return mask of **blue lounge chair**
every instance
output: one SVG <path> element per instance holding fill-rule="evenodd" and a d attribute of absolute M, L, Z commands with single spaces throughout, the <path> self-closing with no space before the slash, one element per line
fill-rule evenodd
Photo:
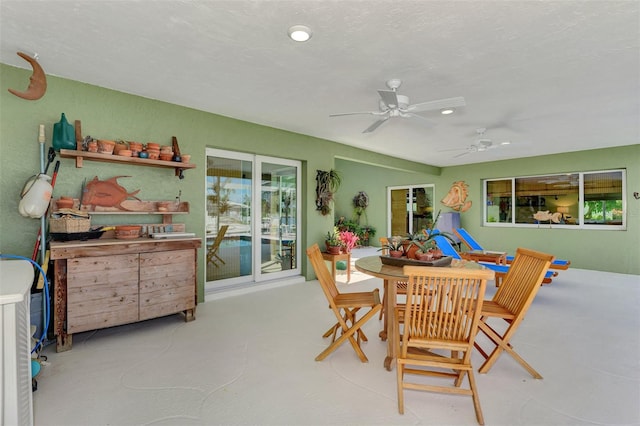
<path fill-rule="evenodd" d="M 463 228 L 458 228 L 453 230 L 454 232 L 463 243 L 472 250 L 485 251 L 485 249 Z M 571 263 L 569 260 L 556 259 L 552 263 L 550 267 L 551 269 L 564 270 L 568 269 Z M 514 257 L 509 255 L 505 257 L 508 264 L 509 264 L 513 261 Z"/>
<path fill-rule="evenodd" d="M 443 255 L 452 257 L 453 259 L 462 260 L 461 256 L 455 249 L 448 239 L 441 235 L 436 235 L 434 239 L 438 247 L 443 253 Z M 499 286 L 503 278 L 509 270 L 510 266 L 508 265 L 498 265 L 493 263 L 483 262 L 479 262 L 484 266 L 494 271 L 496 275 L 495 281 L 497 286 Z M 551 271 L 547 271 L 543 282 L 550 283 L 552 279 L 557 273 Z"/>

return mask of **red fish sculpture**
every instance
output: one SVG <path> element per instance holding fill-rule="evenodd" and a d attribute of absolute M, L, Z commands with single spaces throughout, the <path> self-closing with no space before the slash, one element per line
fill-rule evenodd
<path fill-rule="evenodd" d="M 117 179 L 131 176 L 117 176 L 101 182 L 96 175 L 93 180 L 86 185 L 82 199 L 82 204 L 90 207 L 90 210 L 94 211 L 96 206 L 107 207 L 115 207 L 122 210 L 130 210 L 121 205 L 125 200 L 131 197 L 140 200 L 140 199 L 134 196 L 140 191 L 139 189 L 129 194 L 126 189 L 117 183 Z"/>

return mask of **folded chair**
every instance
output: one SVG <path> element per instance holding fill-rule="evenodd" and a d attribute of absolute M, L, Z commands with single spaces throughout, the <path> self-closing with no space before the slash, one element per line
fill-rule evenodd
<path fill-rule="evenodd" d="M 364 324 L 378 313 L 382 307 L 378 289 L 368 292 L 340 293 L 331 274 L 326 266 L 318 245 L 314 244 L 305 251 L 312 265 L 318 280 L 329 303 L 330 309 L 334 312 L 337 322 L 323 337 L 333 334 L 332 343 L 314 359 L 318 361 L 323 360 L 343 343 L 348 340 L 362 362 L 369 362 L 360 345 L 361 340 L 367 341 L 366 337 L 361 329 Z M 358 320 L 357 313 L 364 308 L 370 308 L 368 312 Z M 340 336 L 336 339 L 336 335 L 339 330 Z"/>
<path fill-rule="evenodd" d="M 460 255 L 446 238 L 437 235 L 434 239 L 437 245 L 442 251 L 445 256 L 450 256 L 458 260 L 462 260 Z M 482 265 L 494 271 L 496 276 L 495 279 L 496 286 L 499 287 L 503 279 L 509 270 L 511 265 L 498 265 L 493 263 L 483 262 L 478 262 Z M 555 273 L 551 271 L 547 271 L 542 279 L 546 282 L 550 282 Z"/>
<path fill-rule="evenodd" d="M 494 271 L 485 269 L 445 268 L 438 267 L 404 266 L 404 274 L 408 276 L 407 301 L 405 307 L 396 309 L 396 322 L 400 338 L 398 342 L 397 373 L 398 407 L 400 414 L 404 414 L 404 390 L 406 389 L 465 395 L 472 397 L 478 424 L 484 425 L 484 422 L 471 362 L 471 355 L 478 326 L 487 280 L 493 279 Z M 430 376 L 453 379 L 450 386 L 429 384 L 433 381 L 415 377 Z M 466 375 L 468 379 L 469 387 L 464 389 L 461 385 Z M 404 323 L 401 333 L 399 323 Z"/>
<path fill-rule="evenodd" d="M 407 281 L 396 281 L 396 295 L 406 295 L 407 285 Z M 381 251 L 383 255 L 388 255 L 388 249 L 383 248 L 388 244 L 388 237 L 381 237 L 379 238 L 381 245 L 382 249 Z M 383 299 L 382 301 L 383 307 L 380 312 L 379 319 L 382 319 L 385 313 L 385 309 L 387 297 L 386 290 L 383 293 Z"/>
<path fill-rule="evenodd" d="M 510 342 L 525 316 L 540 287 L 554 256 L 528 249 L 518 248 L 514 260 L 492 300 L 484 301 L 479 326 L 479 330 L 487 336 L 494 345 L 493 351 L 488 355 L 476 341 L 475 346 L 486 361 L 479 369 L 479 373 L 487 373 L 497 360 L 503 351 L 508 353 L 530 373 L 534 378 L 542 379 L 541 375 L 535 370 L 519 355 L 515 351 Z M 502 333 L 488 324 L 491 318 L 501 319 L 507 323 L 507 329 Z"/>
<path fill-rule="evenodd" d="M 485 249 L 463 228 L 457 228 L 453 230 L 453 231 L 464 244 L 472 250 L 484 251 Z M 567 270 L 571 263 L 569 260 L 555 259 L 551 264 L 550 269 L 563 270 Z M 506 260 L 508 264 L 512 263 L 514 259 L 514 256 L 510 256 L 506 256 Z"/>
<path fill-rule="evenodd" d="M 228 228 L 228 225 L 221 226 L 215 239 L 213 243 L 208 247 L 207 252 L 207 263 L 211 263 L 218 268 L 218 261 L 225 265 L 225 262 L 217 253 L 220 245 L 225 235 Z"/>

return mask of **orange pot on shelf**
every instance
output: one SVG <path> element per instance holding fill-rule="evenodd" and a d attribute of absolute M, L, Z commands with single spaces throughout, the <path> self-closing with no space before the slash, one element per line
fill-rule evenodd
<path fill-rule="evenodd" d="M 60 197 L 56 202 L 56 207 L 59 209 L 73 208 L 74 202 L 73 198 L 69 197 Z"/>

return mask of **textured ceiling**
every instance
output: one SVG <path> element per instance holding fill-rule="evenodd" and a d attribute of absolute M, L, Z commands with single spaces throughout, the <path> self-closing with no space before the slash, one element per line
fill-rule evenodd
<path fill-rule="evenodd" d="M 319 137 L 398 157 L 440 166 L 454 165 L 640 143 L 640 14 L 638 1 L 118 1 L 0 1 L 0 62 L 24 68 L 30 67 L 15 52 L 37 53 L 45 73 L 277 128 Z M 448 117 L 429 111 L 419 114 L 435 123 L 430 125 L 418 119 L 393 118 L 368 135 L 361 132 L 377 119 L 372 114 L 329 118 L 330 113 L 378 110 L 378 92 L 391 77 L 403 80 L 399 93 L 410 97 L 411 104 L 463 95 L 467 104 Z M 508 139 L 512 145 L 458 156 L 476 140 L 476 128 L 487 127 L 486 137 L 496 143 Z M 308 43 L 296 43 L 287 38 L 287 27 L 299 23 L 312 27 L 313 35 Z"/>

